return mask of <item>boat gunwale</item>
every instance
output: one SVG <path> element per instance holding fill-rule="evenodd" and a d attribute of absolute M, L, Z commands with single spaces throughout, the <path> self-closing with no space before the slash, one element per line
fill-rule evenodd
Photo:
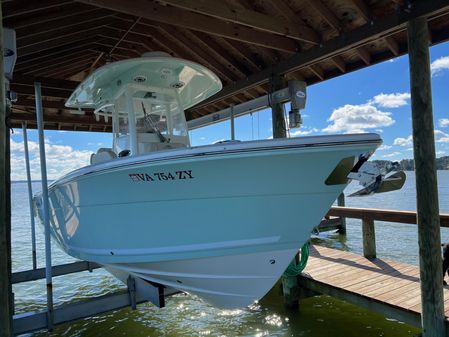
<path fill-rule="evenodd" d="M 180 159 L 221 155 L 255 152 L 286 150 L 300 148 L 325 147 L 334 146 L 342 146 L 362 144 L 377 144 L 378 146 L 382 144 L 382 140 L 378 134 L 372 133 L 356 134 L 324 136 L 313 136 L 297 138 L 275 139 L 244 142 L 233 142 L 178 149 L 163 150 L 131 157 L 119 158 L 102 163 L 84 166 L 69 173 L 56 180 L 49 186 L 49 190 L 53 190 L 57 185 L 69 183 L 78 178 L 118 168 L 157 162 Z M 332 140 L 336 138 L 350 138 L 347 140 Z M 324 140 L 320 142 L 313 142 L 314 139 L 320 139 Z M 249 148 L 248 145 L 254 145 Z M 312 140 L 311 143 L 306 141 Z M 278 145 L 272 144 L 277 142 Z M 91 169 L 84 173 L 87 169 Z M 361 136 L 364 136 L 364 140 Z"/>

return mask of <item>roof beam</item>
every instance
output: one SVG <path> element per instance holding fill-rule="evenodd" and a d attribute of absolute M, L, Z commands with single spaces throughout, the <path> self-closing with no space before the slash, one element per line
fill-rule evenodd
<path fill-rule="evenodd" d="M 111 126 L 111 122 L 105 123 L 103 118 L 99 120 L 101 121 L 97 121 L 93 115 L 74 115 L 70 116 L 66 115 L 51 115 L 45 112 L 43 118 L 44 122 L 57 123 L 62 123 L 84 125 L 103 126 L 108 125 L 106 126 Z M 23 113 L 12 112 L 11 117 L 11 121 L 35 121 L 37 116 L 33 113 L 27 114 Z"/>
<path fill-rule="evenodd" d="M 251 27 L 257 29 L 276 34 L 289 37 L 304 42 L 318 44 L 319 38 L 313 30 L 304 25 L 295 25 L 275 17 L 241 7 L 232 9 L 223 2 L 219 1 L 212 2 L 205 0 L 163 0 L 164 3 L 167 3 L 175 7 L 213 17 L 222 20 Z"/>
<path fill-rule="evenodd" d="M 44 77 L 39 77 L 26 75 L 22 74 L 14 73 L 14 77 L 11 83 L 13 84 L 29 86 L 34 87 L 34 82 L 40 82 L 42 88 L 50 88 L 64 90 L 71 92 L 76 89 L 80 82 Z"/>
<path fill-rule="evenodd" d="M 307 0 L 307 3 L 317 11 L 327 23 L 333 29 L 338 32 L 342 29 L 342 25 L 340 21 L 334 13 L 327 7 L 323 4 L 321 0 Z"/>
<path fill-rule="evenodd" d="M 435 0 L 431 1 L 421 0 L 416 0 L 412 5 L 408 11 L 394 12 L 382 18 L 366 24 L 345 34 L 338 36 L 323 43 L 322 46 L 312 48 L 297 54 L 289 58 L 250 76 L 248 78 L 240 80 L 225 87 L 217 94 L 195 106 L 194 109 L 199 108 L 218 101 L 250 88 L 267 83 L 272 74 L 285 74 L 302 68 L 340 54 L 358 46 L 363 45 L 371 41 L 384 36 L 388 36 L 404 30 L 407 21 L 420 16 L 430 16 L 449 9 L 449 0 Z"/>
<path fill-rule="evenodd" d="M 366 22 L 370 22 L 371 21 L 371 17 L 367 6 L 364 1 L 365 0 L 351 0 L 351 1 L 355 7 L 359 14 Z"/>
<path fill-rule="evenodd" d="M 3 11 L 3 19 L 26 14 L 34 13 L 38 11 L 43 11 L 54 7 L 63 6 L 72 2 L 72 1 L 55 0 L 51 0 L 33 1 L 26 0 L 22 1 L 13 1 L 2 3 Z"/>
<path fill-rule="evenodd" d="M 74 3 L 70 3 L 72 4 L 67 4 L 61 7 L 57 7 L 52 9 L 46 10 L 45 13 L 41 13 L 38 15 L 27 15 L 5 19 L 3 23 L 5 27 L 12 27 L 17 30 L 28 26 L 36 24 L 40 24 L 57 19 L 63 18 L 90 12 L 94 11 L 98 11 L 98 9 L 84 4 Z"/>
<path fill-rule="evenodd" d="M 370 54 L 365 47 L 362 46 L 355 49 L 355 50 L 358 55 L 363 61 L 366 65 L 370 65 L 371 63 L 371 56 Z"/>
<path fill-rule="evenodd" d="M 395 56 L 398 56 L 400 52 L 400 50 L 399 46 L 397 42 L 394 38 L 390 36 L 385 38 L 385 42 L 387 46 L 390 50 Z"/>
<path fill-rule="evenodd" d="M 194 13 L 187 14 L 185 10 L 164 6 L 144 0 L 133 0 L 132 5 L 126 0 L 77 0 L 77 1 L 112 10 L 122 13 L 144 18 L 161 23 L 165 23 L 207 33 L 269 48 L 280 50 L 291 53 L 297 52 L 298 48 L 296 41 L 286 37 L 259 31 L 245 26 L 232 24 L 210 17 Z"/>
<path fill-rule="evenodd" d="M 68 17 L 64 17 L 60 18 L 59 16 L 50 21 L 37 23 L 23 28 L 16 29 L 16 33 L 18 38 L 18 42 L 26 38 L 37 36 L 36 39 L 39 40 L 39 35 L 50 32 L 55 32 L 54 35 L 62 35 L 66 29 L 73 31 L 81 31 L 79 30 L 89 28 L 89 23 L 98 27 L 102 22 L 101 20 L 112 16 L 110 11 L 106 11 L 103 9 L 92 10 Z M 118 21 L 115 17 L 113 20 Z"/>
<path fill-rule="evenodd" d="M 341 56 L 338 55 L 333 57 L 332 56 L 331 60 L 339 70 L 343 73 L 347 72 L 346 71 L 346 64 L 344 60 Z"/>

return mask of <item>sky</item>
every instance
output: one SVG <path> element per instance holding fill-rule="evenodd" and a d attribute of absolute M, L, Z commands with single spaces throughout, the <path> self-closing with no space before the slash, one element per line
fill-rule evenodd
<path fill-rule="evenodd" d="M 406 55 L 307 87 L 307 100 L 305 109 L 301 111 L 303 122 L 300 128 L 289 130 L 290 137 L 350 133 L 373 132 L 380 134 L 384 143 L 376 152 L 372 159 L 393 160 L 413 158 L 409 71 L 408 56 Z M 90 155 L 100 147 L 112 147 L 112 135 L 107 133 L 56 131 L 47 130 L 45 134 L 47 167 L 48 179 L 55 179 L 75 169 L 89 164 Z M 433 109 L 434 116 L 436 157 L 449 156 L 449 42 L 435 46 L 430 49 L 432 77 Z M 258 112 L 237 118 L 235 122 L 236 139 L 243 140 L 269 139 L 272 135 L 271 120 L 271 110 L 265 109 Z M 212 144 L 217 141 L 230 139 L 230 122 L 226 121 L 189 132 L 192 146 Z M 23 143 L 23 134 L 21 129 L 14 129 L 11 135 L 11 180 L 25 180 L 26 176 Z M 36 130 L 28 130 L 28 139 L 32 179 L 40 180 L 39 153 Z"/>

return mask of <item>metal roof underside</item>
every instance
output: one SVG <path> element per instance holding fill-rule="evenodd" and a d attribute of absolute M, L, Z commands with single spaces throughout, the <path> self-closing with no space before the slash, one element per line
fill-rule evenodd
<path fill-rule="evenodd" d="M 11 88 L 18 93 L 18 100 L 12 108 L 11 127 L 18 127 L 25 120 L 30 128 L 36 127 L 33 84 L 36 79 L 42 83 L 45 129 L 89 131 L 111 131 L 111 124 L 94 118 L 92 111 L 86 111 L 85 115 L 74 115 L 65 109 L 64 103 L 78 83 L 92 71 L 108 62 L 137 57 L 148 51 L 164 51 L 174 56 L 198 62 L 215 72 L 223 82 L 224 88 L 220 93 L 186 112 L 187 119 L 191 120 L 252 99 L 267 94 L 270 78 L 275 74 L 285 75 L 286 79 L 305 80 L 309 85 L 407 53 L 406 21 L 419 16 L 427 17 L 431 33 L 430 44 L 436 44 L 449 39 L 449 0 L 388 0 L 170 0 L 159 1 L 143 0 L 65 0 L 7 0 L 2 2 L 4 27 L 16 29 L 18 56 Z"/>

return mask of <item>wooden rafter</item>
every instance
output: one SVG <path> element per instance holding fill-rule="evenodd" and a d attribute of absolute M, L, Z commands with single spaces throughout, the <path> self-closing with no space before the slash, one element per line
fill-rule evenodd
<path fill-rule="evenodd" d="M 298 48 L 296 41 L 289 38 L 252 29 L 246 26 L 229 24 L 223 21 L 203 15 L 194 13 L 187 14 L 185 10 L 160 5 L 155 3 L 149 6 L 147 0 L 134 0 L 131 7 L 128 1 L 124 0 L 77 0 L 77 1 L 131 15 L 138 16 L 154 21 L 203 32 L 269 48 L 294 53 Z"/>
<path fill-rule="evenodd" d="M 385 38 L 385 42 L 390 51 L 395 55 L 393 56 L 398 56 L 400 51 L 399 46 L 397 42 L 393 37 L 390 36 Z"/>
<path fill-rule="evenodd" d="M 242 8 L 230 8 L 223 2 L 212 2 L 205 0 L 164 0 L 163 2 L 171 5 L 175 7 L 214 17 L 214 18 L 247 26 L 260 30 L 280 35 L 285 36 L 305 42 L 314 44 L 318 44 L 319 38 L 313 30 L 304 25 L 294 25 L 272 16 L 266 15 L 255 11 Z"/>
<path fill-rule="evenodd" d="M 315 9 L 331 28 L 338 32 L 342 29 L 342 24 L 335 14 L 320 0 L 307 0 L 308 5 Z"/>
<path fill-rule="evenodd" d="M 343 36 L 341 35 L 331 39 L 319 47 L 314 47 L 309 50 L 297 54 L 286 60 L 282 61 L 271 67 L 263 70 L 224 88 L 220 93 L 197 105 L 200 107 L 219 101 L 227 97 L 256 86 L 266 84 L 273 73 L 282 74 L 288 73 L 340 54 L 346 51 L 357 48 L 383 36 L 387 36 L 404 30 L 406 22 L 410 19 L 425 15 L 431 12 L 441 12 L 445 10 L 449 10 L 449 3 L 445 0 L 435 0 L 430 2 L 424 1 L 415 2 L 413 7 L 407 12 L 399 13 L 394 12 L 352 31 L 348 32 Z"/>

